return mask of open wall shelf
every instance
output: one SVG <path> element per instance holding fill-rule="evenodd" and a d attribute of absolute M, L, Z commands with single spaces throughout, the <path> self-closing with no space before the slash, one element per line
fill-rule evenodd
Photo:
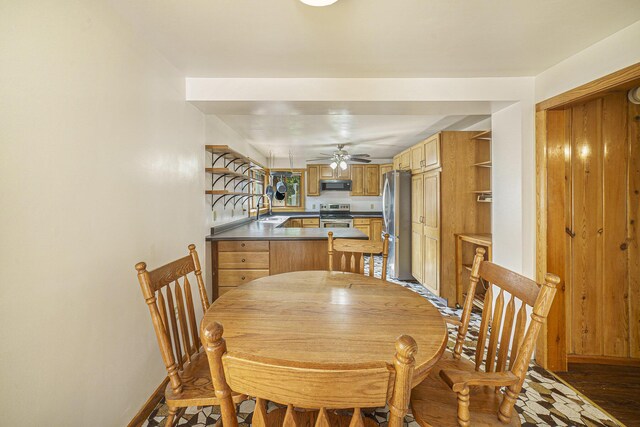
<path fill-rule="evenodd" d="M 211 185 L 210 190 L 205 191 L 205 194 L 212 196 L 211 208 L 213 209 L 219 201 L 224 201 L 223 208 L 232 202 L 234 207 L 239 203 L 244 205 L 253 195 L 253 189 L 251 184 L 261 182 L 261 180 L 254 178 L 253 175 L 256 171 L 264 171 L 264 167 L 250 158 L 242 154 L 226 145 L 205 145 L 205 151 L 211 153 L 211 162 L 210 167 L 205 168 L 205 172 L 211 176 Z M 216 186 L 221 182 L 223 189 L 216 189 Z"/>

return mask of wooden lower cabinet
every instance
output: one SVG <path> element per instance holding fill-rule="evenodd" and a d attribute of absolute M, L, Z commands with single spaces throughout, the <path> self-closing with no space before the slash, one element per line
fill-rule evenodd
<path fill-rule="evenodd" d="M 287 228 L 302 228 L 303 226 L 302 219 L 298 218 L 291 218 L 293 219 L 289 219 L 286 224 L 285 224 Z"/>
<path fill-rule="evenodd" d="M 382 218 L 355 218 L 353 223 L 355 228 L 361 231 L 368 236 L 370 240 L 375 241 L 382 241 Z"/>
<path fill-rule="evenodd" d="M 212 244 L 212 253 L 214 270 L 213 281 L 213 300 L 232 289 L 242 284 L 261 277 L 270 275 L 270 241 L 221 241 Z"/>
<path fill-rule="evenodd" d="M 286 272 L 312 270 L 328 270 L 328 254 L 327 239 L 320 240 L 284 240 L 262 241 L 217 241 L 211 243 L 213 291 L 212 296 L 214 300 L 229 291 L 243 284 L 262 277 Z"/>
<path fill-rule="evenodd" d="M 320 222 L 319 218 L 303 218 L 301 221 L 302 224 L 302 228 L 319 228 L 320 224 Z"/>
<path fill-rule="evenodd" d="M 370 240 L 377 241 L 382 241 L 382 238 L 383 222 L 382 218 L 372 218 L 370 222 L 370 230 L 371 228 Z"/>
<path fill-rule="evenodd" d="M 353 227 L 361 231 L 365 234 L 366 234 L 368 238 L 371 238 L 371 234 L 370 219 L 368 218 L 355 218 L 353 221 Z"/>

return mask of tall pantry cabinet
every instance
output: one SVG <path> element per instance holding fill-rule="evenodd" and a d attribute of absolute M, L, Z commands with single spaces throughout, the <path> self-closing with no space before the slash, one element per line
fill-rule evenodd
<path fill-rule="evenodd" d="M 480 132 L 445 131 L 430 137 L 410 148 L 408 157 L 403 151 L 405 161 L 409 156 L 411 160 L 409 168 L 412 172 L 412 273 L 415 279 L 424 285 L 437 295 L 447 299 L 450 306 L 456 304 L 455 233 L 491 233 L 491 202 L 480 202 L 479 187 L 483 188 L 482 193 L 490 193 L 490 169 L 477 167 L 478 159 L 490 159 L 490 146 L 473 138 Z"/>

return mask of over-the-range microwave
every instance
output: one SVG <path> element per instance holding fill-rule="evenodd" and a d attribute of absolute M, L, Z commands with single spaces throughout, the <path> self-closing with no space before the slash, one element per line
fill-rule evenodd
<path fill-rule="evenodd" d="M 351 191 L 352 187 L 352 180 L 320 180 L 320 191 Z"/>

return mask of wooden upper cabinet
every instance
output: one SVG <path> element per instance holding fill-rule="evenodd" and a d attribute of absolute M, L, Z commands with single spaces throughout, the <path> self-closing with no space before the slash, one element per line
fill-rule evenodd
<path fill-rule="evenodd" d="M 319 178 L 323 180 L 328 179 L 334 179 L 334 169 L 333 169 L 328 165 L 319 165 L 320 169 L 319 170 L 320 175 Z"/>
<path fill-rule="evenodd" d="M 364 195 L 369 196 L 376 196 L 380 195 L 380 170 L 379 165 L 373 165 L 369 164 L 364 166 Z"/>
<path fill-rule="evenodd" d="M 351 196 L 364 196 L 365 194 L 364 185 L 365 187 L 365 182 L 364 165 L 351 165 L 351 171 L 352 187 Z"/>
<path fill-rule="evenodd" d="M 351 165 L 348 165 L 346 169 L 344 170 L 338 167 L 334 170 L 334 175 L 335 179 L 351 179 Z"/>
<path fill-rule="evenodd" d="M 312 164 L 307 166 L 307 196 L 320 196 L 320 180 L 345 179 L 351 179 L 351 168 L 350 164 L 345 171 L 338 167 L 336 169 L 332 169 L 329 165 L 323 164 Z"/>
<path fill-rule="evenodd" d="M 411 149 L 408 149 L 400 153 L 400 169 L 403 170 L 410 170 L 411 168 Z"/>
<path fill-rule="evenodd" d="M 437 134 L 427 139 L 423 144 L 424 146 L 424 163 L 422 171 L 427 171 L 435 169 L 441 167 L 440 148 L 440 134 Z"/>
<path fill-rule="evenodd" d="M 380 169 L 379 165 L 355 165 L 351 165 L 351 171 L 352 187 L 351 196 L 378 196 L 380 193 Z"/>
<path fill-rule="evenodd" d="M 380 194 L 382 194 L 382 187 L 384 184 L 384 174 L 394 169 L 394 165 L 392 164 L 383 164 L 379 166 L 380 170 Z"/>
<path fill-rule="evenodd" d="M 425 162 L 425 143 L 421 142 L 410 149 L 411 157 L 411 167 L 412 173 L 421 173 L 423 170 L 423 166 Z"/>
<path fill-rule="evenodd" d="M 320 194 L 319 178 L 320 176 L 320 165 L 307 165 L 307 196 L 319 196 Z"/>
<path fill-rule="evenodd" d="M 398 154 L 394 157 L 394 161 L 393 166 L 394 170 L 411 170 L 411 149 L 408 149 Z"/>

